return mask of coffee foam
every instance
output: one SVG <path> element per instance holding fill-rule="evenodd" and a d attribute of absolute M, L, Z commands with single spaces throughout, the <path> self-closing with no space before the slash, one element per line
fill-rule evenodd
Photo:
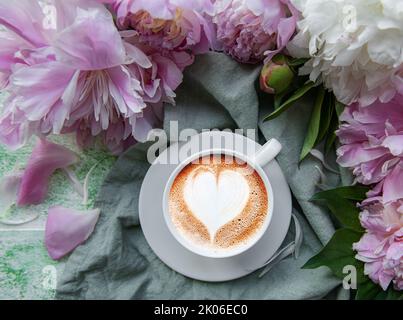
<path fill-rule="evenodd" d="M 258 173 L 245 163 L 239 163 L 235 161 L 228 161 L 228 156 L 208 156 L 203 158 L 197 163 L 192 163 L 186 166 L 176 177 L 169 192 L 169 210 L 172 221 L 176 228 L 184 237 L 202 248 L 215 249 L 230 249 L 247 244 L 262 226 L 266 218 L 268 209 L 268 195 L 263 181 Z"/>

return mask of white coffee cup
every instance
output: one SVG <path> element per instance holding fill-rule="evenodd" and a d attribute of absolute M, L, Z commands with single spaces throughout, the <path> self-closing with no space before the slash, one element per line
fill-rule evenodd
<path fill-rule="evenodd" d="M 262 167 L 266 165 L 276 157 L 281 150 L 282 146 L 276 139 L 271 139 L 254 155 L 249 157 L 233 150 L 221 149 L 210 149 L 195 153 L 179 163 L 169 178 L 164 190 L 163 199 L 163 212 L 165 221 L 171 233 L 178 242 L 187 249 L 196 254 L 211 258 L 225 258 L 238 255 L 249 249 L 258 242 L 266 231 L 272 219 L 274 205 L 273 190 L 269 180 Z M 264 183 L 267 192 L 268 200 L 267 214 L 262 225 L 246 243 L 245 245 L 234 247 L 236 248 L 225 250 L 216 250 L 209 248 L 204 248 L 196 245 L 182 235 L 174 224 L 169 211 L 169 196 L 172 185 L 179 173 L 191 162 L 207 155 L 229 155 L 239 159 L 245 162 L 253 168 L 259 175 Z"/>

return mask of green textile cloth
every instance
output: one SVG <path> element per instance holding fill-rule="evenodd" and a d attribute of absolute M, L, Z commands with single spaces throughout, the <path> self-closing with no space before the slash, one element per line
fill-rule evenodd
<path fill-rule="evenodd" d="M 324 267 L 313 270 L 305 270 L 300 267 L 329 240 L 335 229 L 327 210 L 308 201 L 317 190 L 315 186 L 321 178 L 316 166 L 325 171 L 328 185 L 335 186 L 341 183 L 339 176 L 326 172 L 319 161 L 310 156 L 299 165 L 298 160 L 311 110 L 310 97 L 297 103 L 292 109 L 273 121 L 263 123 L 262 118 L 272 110 L 272 103 L 268 95 L 260 94 L 256 87 L 260 66 L 241 65 L 221 53 L 210 53 L 197 58 L 195 64 L 186 70 L 184 81 L 177 93 L 177 106 L 166 106 L 164 127 L 169 131 L 169 120 L 179 120 L 179 128 L 205 129 L 210 128 L 259 128 L 261 142 L 275 136 L 283 145 L 283 150 L 277 159 L 287 179 L 294 196 L 294 206 L 298 211 L 304 235 L 304 240 L 299 258 L 288 258 L 279 263 L 263 278 L 258 277 L 258 272 L 237 280 L 219 283 L 201 282 L 187 278 L 170 269 L 158 259 L 147 244 L 140 227 L 138 213 L 138 196 L 143 178 L 149 166 L 145 156 L 146 145 L 137 145 L 121 156 L 111 170 L 102 187 L 96 205 L 101 208 L 102 213 L 94 233 L 85 244 L 77 248 L 67 261 L 65 269 L 58 282 L 56 297 L 62 299 L 314 299 L 326 297 L 348 298 L 348 292 L 342 289 L 338 291 L 341 283 Z M 289 243 L 294 237 L 292 227 L 283 244 Z M 333 158 L 332 165 L 337 168 Z"/>

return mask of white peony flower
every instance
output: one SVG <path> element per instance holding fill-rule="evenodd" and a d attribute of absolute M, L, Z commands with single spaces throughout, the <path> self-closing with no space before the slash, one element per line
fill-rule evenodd
<path fill-rule="evenodd" d="M 291 55 L 298 57 L 308 57 L 312 58 L 300 69 L 300 74 L 309 74 L 312 81 L 318 80 L 323 81 L 326 87 L 333 90 L 338 100 L 345 104 L 359 102 L 362 107 L 372 104 L 377 98 L 382 102 L 389 102 L 397 92 L 403 93 L 403 0 L 292 0 L 293 5 L 302 12 L 302 18 L 298 25 L 298 33 L 287 47 Z"/>

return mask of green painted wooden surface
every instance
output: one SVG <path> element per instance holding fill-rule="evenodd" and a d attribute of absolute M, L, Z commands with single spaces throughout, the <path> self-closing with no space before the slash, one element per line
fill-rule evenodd
<path fill-rule="evenodd" d="M 43 231 L 12 231 L 2 232 L 0 236 L 0 299 L 52 299 L 54 295 L 54 285 L 57 280 L 57 274 L 62 269 L 63 263 L 58 263 L 51 260 L 48 256 L 43 244 Z"/>
<path fill-rule="evenodd" d="M 83 181 L 87 173 L 93 165 L 97 164 L 91 175 L 89 183 L 89 202 L 87 206 L 82 205 L 82 199 L 74 190 L 62 172 L 57 171 L 51 179 L 48 197 L 43 204 L 21 208 L 13 207 L 6 212 L 0 207 L 0 219 L 21 220 L 39 213 L 39 218 L 25 225 L 17 226 L 8 226 L 0 223 L 0 299 L 51 299 L 54 295 L 54 281 L 62 270 L 63 262 L 55 262 L 50 259 L 43 244 L 44 230 L 48 208 L 53 205 L 60 205 L 83 210 L 92 206 L 99 188 L 106 174 L 116 158 L 100 148 L 82 151 L 77 147 L 72 136 L 55 137 L 53 136 L 48 139 L 64 145 L 78 153 L 81 161 L 73 167 L 79 179 Z M 0 178 L 16 169 L 24 167 L 27 160 L 35 143 L 35 138 L 32 138 L 28 145 L 12 153 L 0 145 Z M 0 94 L 0 104 L 5 95 Z"/>

